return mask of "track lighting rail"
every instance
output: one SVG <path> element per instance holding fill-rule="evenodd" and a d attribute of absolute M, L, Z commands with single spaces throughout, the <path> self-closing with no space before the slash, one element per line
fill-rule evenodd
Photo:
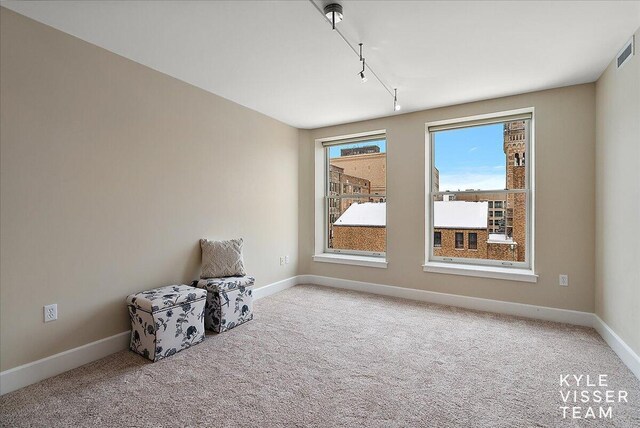
<path fill-rule="evenodd" d="M 340 29 L 335 26 L 336 22 L 340 22 L 335 19 L 335 13 L 332 13 L 332 18 L 329 18 L 316 2 L 313 0 L 308 0 L 314 7 L 332 27 L 332 28 L 343 40 L 359 58 L 362 63 L 363 68 L 359 75 L 363 83 L 367 80 L 364 73 L 367 69 L 393 98 L 394 111 L 401 110 L 397 100 L 397 88 L 392 89 L 386 85 L 369 64 L 366 63 L 364 58 L 362 55 L 362 43 L 359 43 L 359 50 L 354 46 L 340 30 Z M 340 20 L 342 20 L 342 8 L 340 8 Z M 327 7 L 333 6 L 332 4 Z"/>

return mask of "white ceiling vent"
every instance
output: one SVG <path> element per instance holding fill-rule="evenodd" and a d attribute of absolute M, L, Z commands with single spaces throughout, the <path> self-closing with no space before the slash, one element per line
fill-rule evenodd
<path fill-rule="evenodd" d="M 628 41 L 617 55 L 616 60 L 617 68 L 620 69 L 624 64 L 628 62 L 630 58 L 634 55 L 634 37 L 633 35 L 629 41 Z"/>

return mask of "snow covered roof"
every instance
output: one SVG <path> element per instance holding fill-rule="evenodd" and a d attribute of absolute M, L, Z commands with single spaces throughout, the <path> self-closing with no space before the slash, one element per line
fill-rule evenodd
<path fill-rule="evenodd" d="M 488 202 L 448 201 L 434 201 L 434 227 L 439 228 L 482 229 L 487 229 L 488 211 Z M 386 202 L 379 203 L 368 202 L 364 203 L 354 203 L 342 214 L 334 224 L 337 226 L 386 226 Z M 496 234 L 498 237 L 503 235 Z"/>
<path fill-rule="evenodd" d="M 504 234 L 500 233 L 490 233 L 488 238 L 488 242 L 490 243 L 507 244 L 513 244 L 514 242 L 512 237 L 509 237 Z"/>
<path fill-rule="evenodd" d="M 434 228 L 441 228 L 476 229 L 486 229 L 488 217 L 488 202 L 450 201 L 434 201 Z"/>
<path fill-rule="evenodd" d="M 371 202 L 367 202 L 365 203 L 354 203 L 340 216 L 334 224 L 336 226 L 386 226 L 386 202 L 375 203 Z"/>

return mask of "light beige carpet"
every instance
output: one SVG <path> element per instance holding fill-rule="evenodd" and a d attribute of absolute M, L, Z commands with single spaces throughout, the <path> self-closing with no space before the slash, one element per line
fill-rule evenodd
<path fill-rule="evenodd" d="M 201 344 L 154 364 L 126 350 L 56 377 L 0 397 L 0 425 L 10 427 L 170 427 L 204 426 L 211 427 L 341 426 L 356 427 L 534 427 L 595 426 L 640 427 L 640 383 L 593 329 L 489 314 L 315 286 L 298 286 L 256 302 L 256 319 L 229 332 L 210 336 Z M 591 420 L 562 419 L 560 375 L 608 374 L 608 389 L 628 391 L 629 403 L 613 403 L 611 419 Z"/>

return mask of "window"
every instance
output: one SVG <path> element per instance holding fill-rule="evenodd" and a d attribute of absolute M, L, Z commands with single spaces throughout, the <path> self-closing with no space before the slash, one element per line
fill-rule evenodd
<path fill-rule="evenodd" d="M 427 216 L 427 242 L 433 235 L 434 245 L 427 245 L 425 270 L 429 270 L 430 262 L 437 262 L 434 266 L 439 269 L 445 264 L 488 265 L 526 269 L 524 275 L 532 275 L 532 244 L 531 221 L 533 198 L 531 178 L 533 116 L 531 110 L 522 110 L 517 112 L 438 122 L 427 124 L 427 190 L 425 211 Z M 445 232 L 445 236 L 454 237 L 454 248 L 435 245 L 435 230 Z M 464 238 L 466 234 L 468 242 L 467 249 L 474 252 L 456 251 L 465 248 Z"/>
<path fill-rule="evenodd" d="M 385 134 L 378 134 L 362 138 L 335 140 L 322 143 L 325 159 L 326 170 L 325 179 L 325 253 L 334 253 L 382 257 L 386 255 L 386 155 L 387 143 Z M 335 189 L 341 190 L 335 193 Z"/>
<path fill-rule="evenodd" d="M 435 233 L 434 231 L 434 247 L 441 247 L 441 233 L 440 231 L 436 231 Z"/>
<path fill-rule="evenodd" d="M 473 250 L 477 250 L 477 240 L 478 234 L 476 233 L 469 233 L 468 238 L 468 248 Z"/>
<path fill-rule="evenodd" d="M 458 249 L 463 249 L 464 247 L 464 233 L 462 232 L 456 232 L 455 235 L 455 248 Z"/>

